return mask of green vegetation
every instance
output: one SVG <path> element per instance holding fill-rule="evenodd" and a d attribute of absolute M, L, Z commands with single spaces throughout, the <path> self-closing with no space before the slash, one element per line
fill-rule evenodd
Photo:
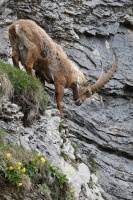
<path fill-rule="evenodd" d="M 94 180 L 90 180 L 88 184 L 89 188 L 92 189 L 94 188 L 95 184 L 93 181 Z"/>
<path fill-rule="evenodd" d="M 64 152 L 62 151 L 60 154 L 60 156 L 64 158 L 65 161 L 68 161 L 69 159 L 68 155 Z"/>
<path fill-rule="evenodd" d="M 91 173 L 94 173 L 95 174 L 97 169 L 96 166 L 96 162 L 93 157 L 90 157 L 91 166 L 90 169 Z"/>
<path fill-rule="evenodd" d="M 59 125 L 59 131 L 60 133 L 63 128 L 65 123 L 65 121 L 66 120 L 62 119 Z"/>
<path fill-rule="evenodd" d="M 74 149 L 74 154 L 76 155 L 79 151 L 78 147 L 76 143 L 72 142 L 72 145 Z"/>
<path fill-rule="evenodd" d="M 74 200 L 73 193 L 73 192 L 70 186 L 67 178 L 65 174 L 63 174 L 59 168 L 55 167 L 48 162 L 40 153 L 26 151 L 22 147 L 11 145 L 13 144 L 5 144 L 5 140 L 6 132 L 1 129 L 0 130 L 0 178 L 3 178 L 3 182 L 4 181 L 12 186 L 17 187 L 21 189 L 29 190 L 35 188 L 39 191 L 42 196 L 47 199 L 48 198 L 57 199 L 57 197 L 59 197 L 68 200 Z"/>
<path fill-rule="evenodd" d="M 48 195 L 46 196 L 50 195 L 50 191 L 47 185 L 46 184 L 45 182 L 44 184 L 40 185 L 39 188 L 39 192 L 44 196 L 45 196 Z"/>
<path fill-rule="evenodd" d="M 9 91 L 6 92 L 7 94 L 11 93 L 11 89 L 12 90 L 14 91 L 12 95 L 14 96 L 13 100 L 15 100 L 18 95 L 20 100 L 22 96 L 23 98 L 21 99 L 27 99 L 25 100 L 31 102 L 34 104 L 43 112 L 46 109 L 47 101 L 46 97 L 43 90 L 44 90 L 42 85 L 40 81 L 37 79 L 28 75 L 27 73 L 14 67 L 9 64 L 4 63 L 1 59 L 0 64 L 0 87 L 1 87 L 0 93 L 2 93 L 1 91 L 2 91 L 6 88 L 7 91 L 8 89 Z M 2 78 L 1 77 L 5 77 L 4 79 Z M 9 89 L 9 85 L 10 87 L 10 91 Z M 7 79 L 6 80 L 6 81 L 3 80 Z M 13 89 L 12 88 L 13 86 Z"/>

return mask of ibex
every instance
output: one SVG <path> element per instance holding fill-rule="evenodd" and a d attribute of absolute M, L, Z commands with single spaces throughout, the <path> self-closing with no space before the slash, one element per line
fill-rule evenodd
<path fill-rule="evenodd" d="M 93 95 L 95 91 L 96 91 L 103 87 L 113 76 L 118 65 L 118 58 L 115 53 L 115 61 L 112 67 L 106 76 L 100 76 L 96 83 L 91 85 L 86 79 L 84 75 L 74 63 L 70 61 L 60 46 L 51 39 L 47 33 L 32 20 L 19 20 L 14 23 L 10 25 L 8 32 L 10 41 L 12 48 L 12 59 L 15 66 L 19 68 L 19 60 L 27 71 L 27 73 L 33 76 L 33 69 L 35 69 L 36 73 L 41 79 L 42 81 L 46 81 L 55 85 L 55 93 L 57 104 L 59 110 L 61 115 L 63 115 L 63 104 L 64 88 L 71 88 L 73 91 L 73 98 L 78 106 L 82 104 L 85 100 Z"/>

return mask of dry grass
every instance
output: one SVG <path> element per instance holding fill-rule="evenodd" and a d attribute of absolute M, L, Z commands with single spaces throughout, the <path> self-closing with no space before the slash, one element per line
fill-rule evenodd
<path fill-rule="evenodd" d="M 12 84 L 6 75 L 7 74 L 4 74 L 0 73 L 0 103 L 2 103 L 2 102 L 6 97 L 6 99 L 12 96 L 13 94 L 13 88 Z"/>

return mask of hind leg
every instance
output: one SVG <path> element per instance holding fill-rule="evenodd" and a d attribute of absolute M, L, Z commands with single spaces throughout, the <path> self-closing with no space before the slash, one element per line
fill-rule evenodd
<path fill-rule="evenodd" d="M 19 65 L 19 59 L 20 61 L 19 56 L 16 50 L 12 49 L 12 58 L 13 64 L 16 68 L 20 68 Z"/>
<path fill-rule="evenodd" d="M 19 68 L 19 59 L 20 61 L 19 55 L 18 42 L 16 33 L 16 29 L 14 24 L 12 24 L 9 28 L 8 33 L 10 42 L 12 49 L 12 57 L 13 65 L 18 68 Z"/>

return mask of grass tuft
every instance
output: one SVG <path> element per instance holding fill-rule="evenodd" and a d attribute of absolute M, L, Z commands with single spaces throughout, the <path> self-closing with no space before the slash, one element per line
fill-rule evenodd
<path fill-rule="evenodd" d="M 39 107 L 42 112 L 45 111 L 47 103 L 47 101 L 42 84 L 37 78 L 29 76 L 27 73 L 12 66 L 12 65 L 4 63 L 1 59 L 0 64 L 0 81 L 3 80 L 3 87 L 2 92 L 5 88 L 7 90 L 6 95 L 10 94 L 12 92 L 10 92 L 13 85 L 14 91 L 14 96 L 22 96 L 28 100 L 35 103 Z M 2 96 L 2 93 L 1 94 Z"/>

